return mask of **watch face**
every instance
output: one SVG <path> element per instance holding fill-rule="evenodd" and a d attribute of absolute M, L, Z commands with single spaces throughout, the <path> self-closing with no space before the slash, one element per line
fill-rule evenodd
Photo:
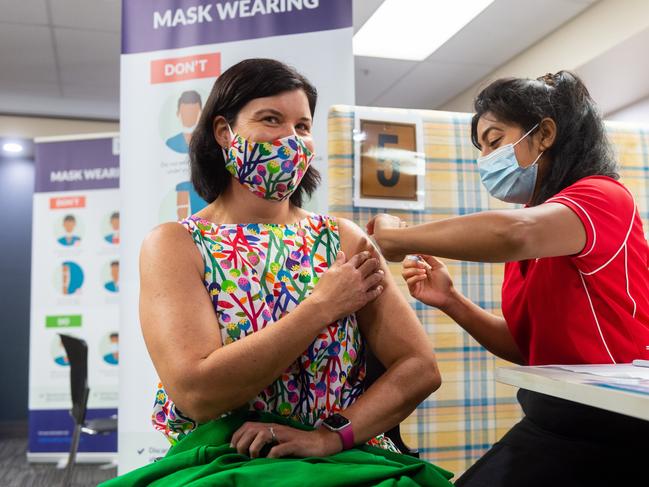
<path fill-rule="evenodd" d="M 350 422 L 348 419 L 341 415 L 336 413 L 324 420 L 324 423 L 329 427 L 334 430 L 338 430 L 343 428 L 349 424 Z"/>

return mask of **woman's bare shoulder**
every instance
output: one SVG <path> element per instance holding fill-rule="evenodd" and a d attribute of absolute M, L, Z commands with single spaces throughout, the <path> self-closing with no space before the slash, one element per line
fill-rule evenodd
<path fill-rule="evenodd" d="M 338 225 L 339 233 L 341 241 L 341 250 L 349 257 L 363 251 L 369 251 L 373 253 L 378 252 L 369 237 L 357 224 L 350 220 L 345 218 L 336 218 Z"/>
<path fill-rule="evenodd" d="M 142 243 L 140 254 L 140 261 L 142 266 L 148 263 L 162 263 L 181 262 L 185 264 L 192 261 L 200 269 L 202 266 L 202 259 L 189 231 L 184 225 L 174 222 L 170 222 L 161 224 L 151 230 Z"/>

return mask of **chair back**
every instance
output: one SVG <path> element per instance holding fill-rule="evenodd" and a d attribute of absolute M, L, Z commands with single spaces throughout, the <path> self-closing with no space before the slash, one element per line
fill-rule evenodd
<path fill-rule="evenodd" d="M 76 424 L 83 424 L 85 420 L 87 403 L 89 390 L 88 385 L 88 376 L 87 363 L 88 349 L 87 344 L 84 340 L 64 334 L 59 334 L 64 348 L 66 352 L 70 366 L 70 375 L 72 406 L 71 414 Z"/>

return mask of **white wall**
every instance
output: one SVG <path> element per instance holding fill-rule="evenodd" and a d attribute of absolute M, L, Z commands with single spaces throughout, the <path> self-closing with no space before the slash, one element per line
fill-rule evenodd
<path fill-rule="evenodd" d="M 649 98 L 645 98 L 645 99 L 624 108 L 614 113 L 607 115 L 606 119 L 616 121 L 636 123 L 638 124 L 649 125 Z"/>
<path fill-rule="evenodd" d="M 563 69 L 576 70 L 603 55 L 621 43 L 649 28 L 649 0 L 601 0 L 578 16 L 563 25 L 539 42 L 489 74 L 488 76 L 445 104 L 439 109 L 453 111 L 472 111 L 472 99 L 490 82 L 498 78 L 510 76 L 535 78 L 549 72 L 553 72 Z M 646 62 L 646 55 L 640 59 L 636 62 Z"/>

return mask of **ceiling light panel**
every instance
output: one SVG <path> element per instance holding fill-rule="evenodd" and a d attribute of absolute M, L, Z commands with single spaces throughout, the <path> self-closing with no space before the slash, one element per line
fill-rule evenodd
<path fill-rule="evenodd" d="M 2 145 L 2 147 L 3 151 L 7 153 L 14 154 L 21 153 L 24 149 L 24 148 L 21 144 L 14 142 L 7 142 Z"/>
<path fill-rule="evenodd" d="M 385 0 L 355 35 L 353 39 L 353 55 L 418 61 L 422 61 L 428 57 L 491 4 L 495 0 Z"/>

